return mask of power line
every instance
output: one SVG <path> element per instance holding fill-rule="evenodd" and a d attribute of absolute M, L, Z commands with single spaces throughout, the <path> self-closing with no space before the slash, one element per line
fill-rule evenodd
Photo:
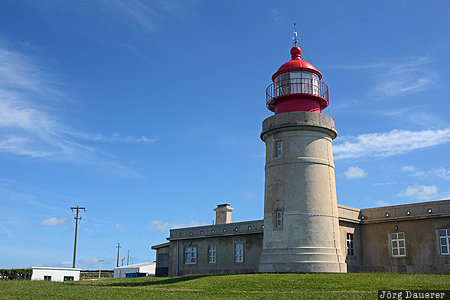
<path fill-rule="evenodd" d="M 108 253 L 107 248 L 104 244 L 102 238 L 102 236 L 97 233 L 87 213 L 86 213 L 84 217 L 85 217 L 85 224 L 87 225 L 83 227 L 84 230 L 86 226 L 87 227 L 88 231 L 86 231 L 87 234 L 89 238 L 91 238 L 94 242 L 97 248 L 101 251 L 104 256 Z"/>

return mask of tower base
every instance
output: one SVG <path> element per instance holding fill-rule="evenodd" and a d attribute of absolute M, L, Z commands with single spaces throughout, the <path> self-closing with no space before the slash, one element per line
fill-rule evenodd
<path fill-rule="evenodd" d="M 262 251 L 258 271 L 262 273 L 347 273 L 347 266 L 345 262 L 345 258 L 341 255 L 337 253 L 335 248 L 319 248 L 298 247 L 294 248 L 265 249 Z"/>

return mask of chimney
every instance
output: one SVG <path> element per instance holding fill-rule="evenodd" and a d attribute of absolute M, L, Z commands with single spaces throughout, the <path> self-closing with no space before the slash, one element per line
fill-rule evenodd
<path fill-rule="evenodd" d="M 230 204 L 226 204 L 228 203 L 224 204 L 219 204 L 214 210 L 216 213 L 216 225 L 223 224 L 231 223 L 231 213 L 233 210 L 234 209 L 230 207 Z"/>

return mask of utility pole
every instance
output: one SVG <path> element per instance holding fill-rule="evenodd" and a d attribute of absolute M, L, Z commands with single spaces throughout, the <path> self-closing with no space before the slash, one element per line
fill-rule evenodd
<path fill-rule="evenodd" d="M 120 250 L 119 250 L 121 247 L 119 242 L 117 246 L 116 246 L 118 250 L 117 253 L 117 267 L 119 267 L 119 256 Z"/>
<path fill-rule="evenodd" d="M 86 209 L 83 207 L 79 207 L 77 204 L 77 207 L 71 207 L 72 212 L 73 211 L 76 210 L 76 214 L 75 221 L 76 219 L 75 236 L 74 246 L 73 263 L 73 268 L 77 267 L 76 266 L 76 255 L 77 245 L 77 241 L 78 223 L 80 219 L 81 221 L 81 216 L 79 216 L 79 210 L 81 209 L 85 211 L 86 213 Z"/>
<path fill-rule="evenodd" d="M 105 260 L 101 259 L 97 261 L 101 262 L 100 263 L 99 276 L 99 281 L 101 277 L 102 262 Z"/>
<path fill-rule="evenodd" d="M 127 265 L 129 265 L 129 256 L 130 250 L 127 250 L 128 254 L 127 252 Z"/>
<path fill-rule="evenodd" d="M 126 256 L 122 257 L 121 262 L 122 260 L 122 267 L 124 265 L 124 261 L 126 257 L 124 257 Z"/>

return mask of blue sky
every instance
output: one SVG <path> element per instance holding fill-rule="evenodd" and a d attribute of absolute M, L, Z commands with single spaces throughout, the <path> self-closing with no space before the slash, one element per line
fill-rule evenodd
<path fill-rule="evenodd" d="M 232 203 L 234 221 L 262 219 L 264 190 L 264 144 L 259 138 L 262 121 L 272 114 L 265 107 L 265 90 L 278 67 L 288 60 L 292 39 L 292 23 L 296 20 L 304 59 L 319 69 L 330 89 L 330 107 L 324 111 L 335 119 L 339 137 L 334 142 L 338 203 L 361 208 L 445 199 L 450 198 L 450 133 L 449 116 L 450 25 L 448 1 L 433 1 L 424 5 L 423 1 L 171 1 L 55 1 L 7 1 L 0 1 L 0 243 L 0 268 L 40 266 L 72 266 L 74 219 L 69 207 L 79 205 L 87 208 L 79 225 L 78 268 L 99 268 L 98 259 L 104 259 L 104 269 L 115 266 L 117 241 L 121 244 L 121 258 L 130 250 L 131 263 L 155 260 L 151 245 L 164 242 L 170 227 L 210 224 L 214 218 L 213 208 L 220 203 Z"/>

